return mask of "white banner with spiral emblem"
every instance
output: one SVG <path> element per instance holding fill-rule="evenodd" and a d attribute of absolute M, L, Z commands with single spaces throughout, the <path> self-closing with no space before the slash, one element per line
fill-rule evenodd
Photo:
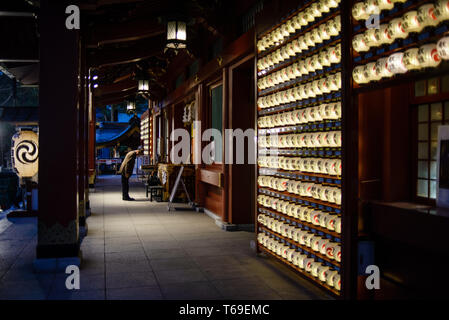
<path fill-rule="evenodd" d="M 19 176 L 23 178 L 30 178 L 34 176 L 38 171 L 38 136 L 35 132 L 31 131 L 22 131 L 15 134 L 12 138 L 12 157 L 13 165 L 15 169 Z"/>

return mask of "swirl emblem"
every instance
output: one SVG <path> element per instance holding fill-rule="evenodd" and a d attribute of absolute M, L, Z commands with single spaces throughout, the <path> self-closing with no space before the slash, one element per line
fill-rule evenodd
<path fill-rule="evenodd" d="M 15 152 L 15 156 L 18 161 L 23 164 L 30 164 L 36 162 L 38 157 L 38 150 L 37 146 L 35 142 L 30 140 L 22 140 L 17 146 Z"/>

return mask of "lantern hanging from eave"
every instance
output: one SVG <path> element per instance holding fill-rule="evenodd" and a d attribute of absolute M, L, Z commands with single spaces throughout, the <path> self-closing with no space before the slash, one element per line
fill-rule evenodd
<path fill-rule="evenodd" d="M 135 103 L 136 102 L 132 100 L 128 100 L 127 103 L 127 110 L 130 111 L 135 110 L 136 106 Z"/>
<path fill-rule="evenodd" d="M 173 20 L 175 21 L 169 21 L 167 24 L 167 43 L 166 47 L 168 48 L 175 49 L 182 49 L 186 48 L 187 31 L 186 26 L 186 22 L 177 20 Z"/>
<path fill-rule="evenodd" d="M 149 91 L 149 80 L 147 79 L 139 79 L 138 82 L 138 91 L 142 93 L 145 93 Z"/>

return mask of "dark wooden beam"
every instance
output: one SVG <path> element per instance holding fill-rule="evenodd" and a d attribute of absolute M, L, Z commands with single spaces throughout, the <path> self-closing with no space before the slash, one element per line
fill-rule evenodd
<path fill-rule="evenodd" d="M 82 10 L 90 11 L 94 11 L 103 6 L 118 4 L 135 3 L 140 3 L 145 1 L 143 0 L 97 0 L 96 3 L 86 3 L 79 5 Z"/>
<path fill-rule="evenodd" d="M 151 40 L 140 41 L 130 46 L 126 46 L 118 48 L 111 47 L 107 47 L 95 51 L 93 55 L 89 57 L 89 66 L 99 68 L 116 65 L 132 63 L 140 61 L 151 57 L 163 52 L 165 44 L 165 37 L 158 36 L 150 39 Z"/>
<path fill-rule="evenodd" d="M 116 104 L 124 102 L 127 98 L 131 97 L 136 95 L 137 91 L 138 90 L 127 90 L 129 91 L 111 94 L 100 97 L 102 98 L 97 98 L 93 101 L 95 101 L 95 107 L 99 107 L 104 106 L 110 104 Z"/>
<path fill-rule="evenodd" d="M 115 93 L 126 92 L 130 90 L 134 90 L 138 87 L 137 81 L 132 79 L 127 80 L 111 84 L 104 85 L 100 85 L 97 89 L 94 89 L 94 94 L 96 97 L 100 97 Z"/>
<path fill-rule="evenodd" d="M 149 38 L 163 34 L 165 34 L 165 27 L 157 22 L 146 19 L 141 19 L 139 20 L 131 21 L 118 24 L 104 24 L 93 27 L 89 32 L 91 36 L 88 40 L 87 46 L 90 48 L 94 48 L 109 44 L 140 40 Z"/>

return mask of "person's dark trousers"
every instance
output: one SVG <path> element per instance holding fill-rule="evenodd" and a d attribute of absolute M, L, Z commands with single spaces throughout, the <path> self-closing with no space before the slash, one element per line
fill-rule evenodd
<path fill-rule="evenodd" d="M 129 178 L 126 178 L 125 175 L 121 175 L 122 191 L 122 198 L 124 199 L 128 199 L 129 197 Z"/>

